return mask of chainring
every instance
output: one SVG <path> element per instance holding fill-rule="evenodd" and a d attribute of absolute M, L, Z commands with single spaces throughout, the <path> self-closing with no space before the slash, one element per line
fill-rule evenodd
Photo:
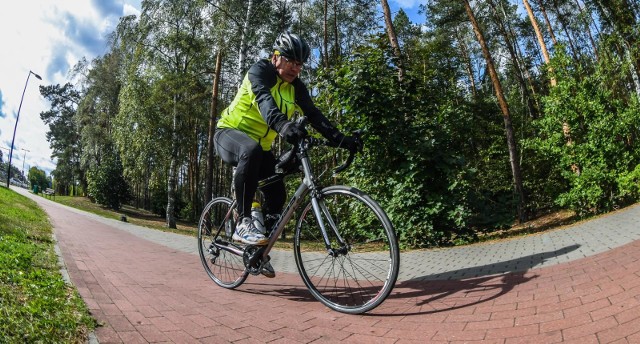
<path fill-rule="evenodd" d="M 254 275 L 258 275 L 261 273 L 263 265 L 261 256 L 265 246 L 248 245 L 245 249 L 243 255 L 243 262 L 245 267 L 250 274 Z"/>

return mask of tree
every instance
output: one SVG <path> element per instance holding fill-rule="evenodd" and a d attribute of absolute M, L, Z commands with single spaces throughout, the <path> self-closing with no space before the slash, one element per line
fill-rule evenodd
<path fill-rule="evenodd" d="M 640 99 L 640 52 L 637 50 L 640 42 L 640 33 L 637 28 L 638 23 L 632 3 L 627 0 L 596 0 L 595 3 L 600 13 L 602 19 L 602 24 L 612 28 L 615 34 L 620 39 L 621 43 L 618 49 L 622 51 L 623 58 L 628 61 L 628 65 L 629 73 L 635 87 L 636 95 Z"/>
<path fill-rule="evenodd" d="M 493 59 L 477 21 L 476 20 L 468 0 L 463 0 L 466 12 L 472 25 L 478 41 L 481 47 L 492 82 L 494 89 L 503 117 L 509 153 L 509 157 L 513 178 L 514 191 L 518 198 L 518 221 L 525 221 L 527 217 L 524 207 L 526 203 L 526 199 L 523 184 L 519 160 L 509 107 L 503 92 L 501 83 L 494 66 Z"/>
<path fill-rule="evenodd" d="M 80 166 L 80 159 L 82 151 L 80 139 L 80 133 L 81 129 L 75 119 L 76 110 L 77 106 L 80 101 L 81 95 L 69 82 L 63 85 L 40 86 L 40 92 L 43 97 L 49 101 L 51 105 L 51 109 L 40 113 L 40 117 L 49 128 L 46 137 L 49 142 L 52 149 L 52 158 L 57 159 L 56 169 L 52 173 L 56 180 L 60 192 L 68 194 L 71 189 L 75 195 L 78 192 L 76 187 L 78 183 L 84 187 L 86 184 L 84 173 Z"/>
<path fill-rule="evenodd" d="M 551 75 L 553 75 L 551 67 L 549 66 L 550 62 L 550 56 L 540 29 L 534 14 L 527 0 L 523 0 L 524 5 L 527 12 L 532 25 L 536 34 L 541 51 L 544 58 L 545 62 L 550 69 Z M 551 86 L 555 86 L 556 82 L 555 77 L 551 76 Z"/>
<path fill-rule="evenodd" d="M 640 151 L 637 144 L 637 139 L 640 135 L 640 104 L 637 98 L 628 103 L 621 102 L 615 94 L 615 87 L 604 87 L 611 72 L 607 65 L 599 64 L 593 73 L 587 74 L 572 64 L 570 59 L 564 53 L 560 53 L 552 62 L 558 74 L 559 83 L 544 100 L 546 113 L 544 117 L 535 122 L 539 135 L 531 138 L 530 143 L 541 155 L 554 162 L 558 166 L 552 171 L 560 176 L 548 175 L 552 180 L 561 177 L 567 186 L 558 190 L 556 201 L 561 206 L 570 208 L 583 215 L 605 212 L 628 203 L 639 196 L 638 182 L 640 181 Z M 572 129 L 573 144 L 566 146 L 563 136 L 554 128 L 562 121 L 567 122 Z M 580 173 L 575 172 L 574 165 L 580 166 Z"/>
<path fill-rule="evenodd" d="M 216 60 L 214 75 L 212 85 L 212 91 L 210 112 L 207 141 L 207 155 L 206 170 L 204 195 L 205 199 L 204 204 L 208 204 L 211 199 L 213 190 L 214 159 L 215 161 L 214 144 L 213 140 L 214 138 L 217 114 L 219 95 L 219 81 L 221 73 L 222 53 L 218 52 Z"/>
<path fill-rule="evenodd" d="M 120 94 L 122 69 L 121 64 L 122 55 L 115 53 L 108 53 L 93 60 L 91 68 L 86 64 L 76 67 L 76 73 L 86 75 L 83 79 L 84 89 L 82 99 L 78 106 L 75 118 L 81 129 L 80 133 L 82 145 L 81 168 L 86 171 L 93 169 L 100 165 L 104 155 L 112 155 L 115 148 L 113 138 L 114 125 L 113 121 L 119 110 L 118 98 Z"/>
<path fill-rule="evenodd" d="M 113 155 L 108 155 L 103 157 L 101 164 L 89 170 L 87 174 L 88 185 L 87 192 L 90 199 L 100 204 L 115 210 L 119 210 L 122 204 L 128 201 L 130 197 L 129 189 L 127 184 L 123 177 L 123 170 L 122 165 L 118 159 Z"/>
<path fill-rule="evenodd" d="M 50 186 L 48 178 L 45 171 L 34 166 L 29 169 L 28 174 L 28 179 L 30 184 L 33 189 L 37 186 L 38 190 L 41 191 L 46 189 Z"/>
<path fill-rule="evenodd" d="M 385 26 L 392 50 L 396 58 L 396 62 L 398 66 L 398 76 L 399 80 L 403 80 L 403 75 L 404 73 L 402 63 L 403 65 L 402 54 L 400 48 L 391 16 L 390 9 L 387 0 L 381 0 L 385 22 Z"/>
<path fill-rule="evenodd" d="M 535 90 L 531 82 L 531 78 L 527 68 L 521 60 L 517 40 L 508 22 L 508 19 L 503 7 L 501 6 L 502 11 L 499 10 L 493 0 L 488 0 L 487 2 L 491 8 L 498 27 L 498 30 L 504 39 L 506 48 L 509 53 L 514 70 L 514 75 L 520 88 L 520 92 L 522 93 L 522 97 L 526 103 L 529 114 L 533 119 L 538 117 L 539 110 L 535 103 Z M 501 11 L 503 16 L 501 16 Z"/>
<path fill-rule="evenodd" d="M 146 80 L 161 101 L 154 103 L 142 102 L 151 107 L 147 110 L 171 115 L 164 118 L 158 123 L 153 123 L 154 127 L 163 126 L 167 134 L 163 143 L 169 156 L 161 158 L 167 162 L 166 189 L 167 194 L 166 213 L 167 226 L 174 229 L 176 224 L 178 181 L 179 174 L 184 157 L 188 157 L 189 183 L 190 202 L 196 201 L 199 166 L 199 146 L 206 121 L 206 87 L 200 78 L 195 77 L 206 71 L 207 53 L 205 37 L 205 20 L 202 10 L 205 4 L 201 1 L 168 1 L 156 0 L 144 2 L 140 21 L 133 37 L 135 43 L 140 49 L 136 61 L 140 69 L 132 71 L 129 77 L 132 83 L 137 79 Z M 138 93 L 128 93 L 135 97 Z M 127 98 L 127 102 L 136 100 Z M 192 209 L 199 208 L 192 204 Z"/>

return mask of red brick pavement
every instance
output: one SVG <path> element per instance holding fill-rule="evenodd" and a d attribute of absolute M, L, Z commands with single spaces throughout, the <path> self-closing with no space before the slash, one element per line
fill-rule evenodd
<path fill-rule="evenodd" d="M 640 343 L 640 241 L 595 256 L 559 265 L 524 272 L 454 281 L 399 282 L 389 299 L 370 314 L 354 316 L 333 312 L 310 297 L 298 275 L 281 273 L 274 279 L 252 276 L 237 290 L 226 290 L 215 285 L 206 275 L 197 256 L 173 250 L 54 207 L 45 207 L 51 217 L 70 277 L 101 326 L 96 329 L 96 335 L 100 343 L 223 343 L 227 342 L 242 343 L 495 343 Z"/>

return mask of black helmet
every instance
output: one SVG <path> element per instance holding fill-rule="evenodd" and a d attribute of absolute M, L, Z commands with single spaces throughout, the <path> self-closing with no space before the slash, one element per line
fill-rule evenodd
<path fill-rule="evenodd" d="M 278 36 L 274 44 L 274 50 L 281 55 L 288 58 L 296 60 L 300 62 L 305 63 L 310 55 L 310 49 L 307 43 L 301 38 L 298 35 L 289 33 L 290 32 L 284 32 Z"/>

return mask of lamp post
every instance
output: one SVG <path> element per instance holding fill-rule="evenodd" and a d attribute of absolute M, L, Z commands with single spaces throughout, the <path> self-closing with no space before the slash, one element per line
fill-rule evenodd
<path fill-rule="evenodd" d="M 37 79 L 42 80 L 42 79 L 39 75 L 35 73 L 30 70 L 28 76 L 26 80 L 19 107 L 14 128 L 12 143 L 10 148 L 8 165 L 7 170 L 7 179 L 6 184 L 8 189 L 10 187 L 11 167 L 12 155 L 15 139 L 16 132 L 19 118 L 21 108 L 24 97 L 29 80 L 30 75 L 33 74 Z"/>

